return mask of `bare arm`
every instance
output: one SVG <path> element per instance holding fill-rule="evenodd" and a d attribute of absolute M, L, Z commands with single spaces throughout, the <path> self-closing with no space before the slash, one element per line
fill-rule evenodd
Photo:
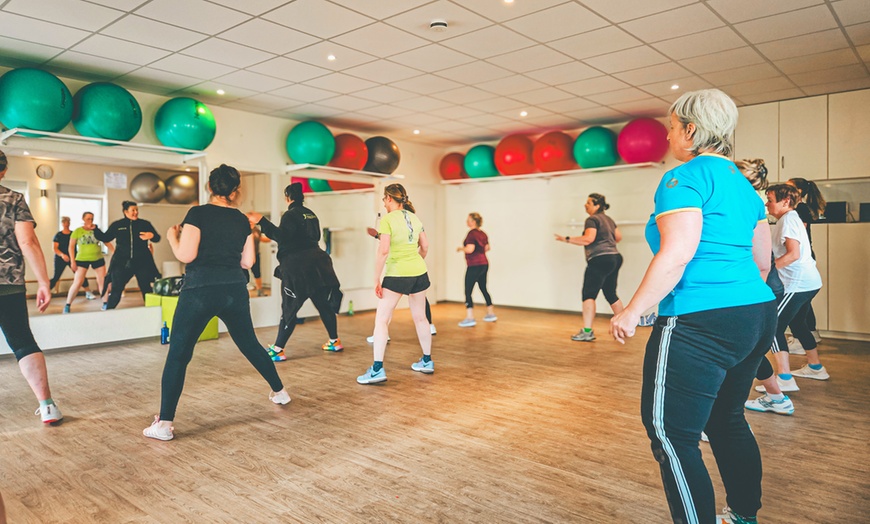
<path fill-rule="evenodd" d="M 462 247 L 463 248 L 457 249 L 462 251 L 466 254 L 472 254 L 475 250 L 476 246 L 473 244 L 466 244 Z"/>
<path fill-rule="evenodd" d="M 186 224 L 183 228 L 179 225 L 172 226 L 167 232 L 167 238 L 174 255 L 180 262 L 189 263 L 196 259 L 201 236 L 201 230 L 191 224 Z"/>
<path fill-rule="evenodd" d="M 775 260 L 775 265 L 778 270 L 791 264 L 800 258 L 800 243 L 797 239 L 787 238 L 785 240 L 786 253 Z"/>
<path fill-rule="evenodd" d="M 76 252 L 77 241 L 71 237 L 68 249 L 70 269 L 74 272 L 77 270 L 77 267 L 75 259 L 77 251 Z"/>
<path fill-rule="evenodd" d="M 49 289 L 49 279 L 45 262 L 41 248 L 37 237 L 35 233 L 33 222 L 15 222 L 15 236 L 23 254 L 26 258 L 37 278 L 38 283 L 37 300 L 38 310 L 43 313 L 48 307 L 51 297 Z"/>
<path fill-rule="evenodd" d="M 641 314 L 657 303 L 676 287 L 682 276 L 686 266 L 692 259 L 699 245 L 703 222 L 703 215 L 699 212 L 688 211 L 668 214 L 657 218 L 657 225 L 661 238 L 660 250 L 653 258 L 638 289 L 625 309 L 611 319 L 611 333 L 618 342 L 625 343 L 625 338 L 633 336 Z"/>
<path fill-rule="evenodd" d="M 382 289 L 382 282 L 381 278 L 390 249 L 390 243 L 391 235 L 380 234 L 377 252 L 375 270 L 375 291 L 378 298 L 383 298 Z"/>
<path fill-rule="evenodd" d="M 766 220 L 759 221 L 754 231 L 752 252 L 754 261 L 760 271 L 762 280 L 766 280 L 770 270 L 771 262 L 771 242 L 770 229 Z"/>
<path fill-rule="evenodd" d="M 576 237 L 563 236 L 559 235 L 554 235 L 556 240 L 559 241 L 581 246 L 585 246 L 594 242 L 597 235 L 597 228 L 586 228 L 582 236 Z"/>
<path fill-rule="evenodd" d="M 616 243 L 617 243 L 621 242 L 622 238 L 623 238 L 621 232 L 618 228 L 618 227 L 614 229 L 614 236 Z"/>
<path fill-rule="evenodd" d="M 420 233 L 418 240 L 418 251 L 421 257 L 425 259 L 427 255 L 429 246 L 427 237 L 425 231 Z"/>
<path fill-rule="evenodd" d="M 241 261 L 241 267 L 244 269 L 250 269 L 254 264 L 256 260 L 256 249 L 255 244 L 253 238 L 253 234 L 249 234 L 247 238 L 243 249 Z"/>

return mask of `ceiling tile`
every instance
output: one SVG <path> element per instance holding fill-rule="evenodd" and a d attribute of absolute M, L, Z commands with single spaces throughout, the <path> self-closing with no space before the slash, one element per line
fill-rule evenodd
<path fill-rule="evenodd" d="M 494 113 L 501 113 L 518 110 L 522 108 L 526 108 L 529 104 L 518 101 L 511 98 L 503 97 L 491 98 L 493 99 L 479 101 L 474 103 L 474 108 L 484 111 Z"/>
<path fill-rule="evenodd" d="M 540 107 L 557 114 L 562 114 L 600 107 L 599 104 L 590 101 L 584 98 L 576 96 L 572 96 L 571 98 L 552 102 L 539 104 Z"/>
<path fill-rule="evenodd" d="M 294 85 L 283 87 L 270 92 L 272 94 L 306 102 L 314 102 L 335 96 L 337 93 L 300 84 L 294 84 Z"/>
<path fill-rule="evenodd" d="M 602 105 L 612 106 L 614 104 L 627 102 L 650 98 L 649 94 L 636 88 L 628 88 L 585 96 L 590 100 Z"/>
<path fill-rule="evenodd" d="M 864 23 L 850 26 L 846 28 L 848 34 L 854 45 L 858 46 L 868 44 L 870 44 L 870 23 Z"/>
<path fill-rule="evenodd" d="M 781 76 L 763 80 L 759 80 L 731 85 L 721 86 L 721 89 L 731 96 L 741 98 L 743 101 L 747 95 L 756 95 L 760 93 L 790 89 L 795 89 L 795 84 L 785 77 Z"/>
<path fill-rule="evenodd" d="M 549 130 L 571 130 L 576 128 L 578 123 L 575 119 L 569 116 L 557 114 L 535 117 L 531 117 L 525 120 L 526 123 L 545 128 Z"/>
<path fill-rule="evenodd" d="M 511 72 L 491 64 L 481 61 L 475 61 L 475 62 L 439 71 L 437 75 L 444 78 L 461 80 L 463 83 L 472 85 L 507 77 L 512 76 Z"/>
<path fill-rule="evenodd" d="M 574 95 L 553 87 L 547 87 L 511 95 L 514 99 L 534 105 L 563 100 L 576 97 Z"/>
<path fill-rule="evenodd" d="M 736 30 L 744 36 L 751 42 L 756 44 L 836 28 L 837 24 L 827 6 L 822 5 L 741 23 L 734 26 Z"/>
<path fill-rule="evenodd" d="M 858 79 L 845 80 L 823 84 L 820 84 L 803 88 L 803 91 L 809 96 L 847 91 L 850 91 L 870 88 L 870 79 L 866 78 L 856 78 Z"/>
<path fill-rule="evenodd" d="M 57 47 L 67 48 L 89 36 L 88 32 L 76 29 L 8 13 L 0 12 L 0 34 L 6 37 Z"/>
<path fill-rule="evenodd" d="M 701 74 L 738 68 L 739 67 L 757 64 L 765 62 L 765 58 L 749 46 L 682 60 L 679 62 L 688 69 L 696 73 Z"/>
<path fill-rule="evenodd" d="M 247 103 L 241 100 L 237 100 L 224 104 L 223 107 L 240 111 L 251 113 L 267 114 L 275 110 L 269 108 L 260 106 L 255 104 Z"/>
<path fill-rule="evenodd" d="M 512 20 L 503 24 L 508 27 L 539 42 L 547 42 L 582 33 L 610 25 L 607 21 L 585 8 L 573 2 L 568 3 L 545 9 Z"/>
<path fill-rule="evenodd" d="M 675 9 L 643 18 L 623 23 L 620 26 L 636 37 L 646 42 L 655 42 L 696 33 L 700 33 L 725 25 L 719 17 L 703 4 L 693 4 L 688 6 Z"/>
<path fill-rule="evenodd" d="M 546 87 L 544 83 L 538 81 L 521 75 L 514 75 L 509 77 L 497 80 L 490 81 L 477 84 L 479 88 L 483 89 L 489 92 L 508 96 L 517 93 L 529 91 Z"/>
<path fill-rule="evenodd" d="M 124 15 L 124 12 L 97 5 L 79 0 L 11 0 L 2 7 L 4 11 L 77 28 L 91 31 L 95 31 L 109 24 Z"/>
<path fill-rule="evenodd" d="M 600 15 L 615 23 L 638 18 L 673 9 L 690 4 L 696 3 L 698 0 L 659 0 L 652 2 L 645 0 L 582 0 L 582 3 Z"/>
<path fill-rule="evenodd" d="M 244 2 L 240 2 L 237 0 L 210 0 L 214 3 L 220 4 L 233 9 L 239 10 L 252 15 L 258 16 L 288 2 L 286 0 L 245 0 Z"/>
<path fill-rule="evenodd" d="M 392 83 L 393 86 L 420 94 L 429 94 L 461 87 L 463 84 L 444 78 L 429 74 L 425 74 L 412 78 Z"/>
<path fill-rule="evenodd" d="M 497 115 L 489 114 L 483 114 L 474 116 L 461 119 L 468 124 L 478 126 L 491 126 L 505 123 L 511 121 L 508 119 Z"/>
<path fill-rule="evenodd" d="M 826 31 L 779 40 L 758 45 L 757 49 L 763 53 L 769 60 L 778 60 L 795 57 L 849 47 L 848 42 L 840 29 L 834 29 Z"/>
<path fill-rule="evenodd" d="M 800 87 L 836 82 L 868 78 L 867 68 L 862 64 L 860 65 L 852 65 L 802 73 L 790 74 L 789 78 Z"/>
<path fill-rule="evenodd" d="M 177 92 L 178 95 L 185 96 L 189 96 L 208 104 L 221 105 L 225 103 L 256 95 L 256 92 L 239 88 L 232 88 L 224 84 L 211 81 L 191 86 Z M 215 92 L 219 89 L 224 89 L 225 95 L 219 95 Z"/>
<path fill-rule="evenodd" d="M 237 69 L 229 66 L 178 54 L 174 54 L 152 63 L 149 67 L 182 75 L 191 76 L 203 79 L 209 79 L 228 74 Z"/>
<path fill-rule="evenodd" d="M 489 58 L 488 62 L 498 65 L 508 70 L 520 73 L 524 73 L 557 65 L 572 62 L 571 58 L 561 53 L 542 46 L 537 46 Z"/>
<path fill-rule="evenodd" d="M 408 11 L 432 0 L 379 0 L 375 3 L 370 0 L 331 0 L 335 3 L 371 17 L 381 20 L 399 13 Z"/>
<path fill-rule="evenodd" d="M 444 119 L 437 115 L 419 113 L 421 114 L 413 114 L 391 119 L 399 125 L 408 126 L 428 125 L 439 122 L 443 122 Z"/>
<path fill-rule="evenodd" d="M 310 86 L 347 94 L 377 86 L 377 84 L 341 73 L 331 73 L 331 74 L 304 82 L 304 84 Z"/>
<path fill-rule="evenodd" d="M 264 18 L 288 27 L 323 38 L 330 38 L 356 29 L 374 22 L 372 18 L 363 15 L 332 3 L 319 0 L 296 0 L 262 16 Z"/>
<path fill-rule="evenodd" d="M 437 111 L 437 116 L 450 120 L 456 120 L 468 118 L 484 114 L 485 113 L 475 108 L 460 105 L 456 105 L 451 107 L 442 109 Z M 472 124 L 463 124 L 467 128 Z"/>
<path fill-rule="evenodd" d="M 301 82 L 332 73 L 328 70 L 283 57 L 277 57 L 247 68 L 249 70 L 258 73 L 294 82 Z"/>
<path fill-rule="evenodd" d="M 346 95 L 342 95 L 318 102 L 319 105 L 341 109 L 347 111 L 354 111 L 377 105 L 377 103 L 370 100 L 366 100 L 352 96 Z"/>
<path fill-rule="evenodd" d="M 392 103 L 416 97 L 416 94 L 389 86 L 382 85 L 362 90 L 355 90 L 354 95 L 368 100 L 372 100 L 383 103 Z"/>
<path fill-rule="evenodd" d="M 8 38 L 0 36 L 0 56 L 10 58 L 18 59 L 26 62 L 39 64 L 61 53 L 64 49 L 25 41 Z"/>
<path fill-rule="evenodd" d="M 150 0 L 87 0 L 91 3 L 98 4 L 127 12 L 134 10 L 137 7 L 145 3 Z"/>
<path fill-rule="evenodd" d="M 278 110 L 285 109 L 302 105 L 302 102 L 268 94 L 257 94 L 240 100 L 240 102 L 263 108 L 274 110 Z"/>
<path fill-rule="evenodd" d="M 432 41 L 440 41 L 483 28 L 492 24 L 492 22 L 452 2 L 444 0 L 437 1 L 385 20 L 386 23 Z M 448 22 L 448 30 L 441 32 L 433 31 L 429 26 L 432 20 L 442 20 Z M 360 0 L 365 2 L 372 3 L 367 0 Z"/>
<path fill-rule="evenodd" d="M 668 100 L 675 100 L 680 95 L 685 92 L 703 89 L 707 89 L 713 87 L 710 83 L 696 76 L 681 78 L 665 82 L 658 82 L 650 84 L 637 86 L 641 89 L 655 96 Z M 674 84 L 678 86 L 678 89 L 673 89 Z"/>
<path fill-rule="evenodd" d="M 781 74 L 772 66 L 766 63 L 740 67 L 733 69 L 702 74 L 701 77 L 715 85 L 728 85 L 738 83 L 777 77 Z"/>
<path fill-rule="evenodd" d="M 468 9 L 494 21 L 501 22 L 532 13 L 564 2 L 566 0 L 535 0 L 532 2 L 516 2 L 508 4 L 501 1 L 485 0 L 462 0 L 462 5 Z"/>
<path fill-rule="evenodd" d="M 118 79 L 118 83 L 122 85 L 148 85 L 176 90 L 198 84 L 199 82 L 196 78 L 146 67 L 137 70 Z"/>
<path fill-rule="evenodd" d="M 557 85 L 603 75 L 600 71 L 577 61 L 537 70 L 528 75 L 535 79 L 550 85 Z"/>
<path fill-rule="evenodd" d="M 756 0 L 711 0 L 707 3 L 730 23 L 736 23 L 783 13 L 814 5 L 823 4 L 824 0 L 767 0 L 760 2 Z"/>
<path fill-rule="evenodd" d="M 453 103 L 462 104 L 473 103 L 477 101 L 487 99 L 492 97 L 492 94 L 477 88 L 469 86 L 466 86 L 461 88 L 445 91 L 432 95 L 433 97 Z"/>
<path fill-rule="evenodd" d="M 831 3 L 842 25 L 852 25 L 865 22 L 870 22 L 870 4 L 865 0 L 842 0 Z"/>
<path fill-rule="evenodd" d="M 849 65 L 858 63 L 859 59 L 851 48 L 832 51 L 777 61 L 773 63 L 782 71 L 788 75 L 825 69 L 829 69 L 835 67 Z"/>
<path fill-rule="evenodd" d="M 560 85 L 559 88 L 574 94 L 582 96 L 631 87 L 629 85 L 619 80 L 609 76 L 602 76 L 594 78 Z"/>
<path fill-rule="evenodd" d="M 421 47 L 429 43 L 428 41 L 401 30 L 397 29 L 382 22 L 378 22 L 331 39 L 346 46 L 369 54 L 383 58 Z"/>
<path fill-rule="evenodd" d="M 220 38 L 276 54 L 284 54 L 318 42 L 318 38 L 275 23 L 256 18 L 219 34 Z"/>
<path fill-rule="evenodd" d="M 354 50 L 329 41 L 322 41 L 322 42 L 300 49 L 286 55 L 291 58 L 317 66 L 337 71 L 345 69 L 366 63 L 377 59 L 370 55 Z M 326 58 L 330 55 L 334 55 L 337 59 L 331 62 Z"/>
<path fill-rule="evenodd" d="M 474 61 L 473 57 L 467 55 L 439 45 L 429 45 L 391 57 L 390 60 L 426 72 L 434 72 Z"/>
<path fill-rule="evenodd" d="M 164 50 L 129 42 L 106 36 L 96 34 L 73 47 L 72 50 L 114 60 L 144 65 L 167 56 L 169 51 Z"/>
<path fill-rule="evenodd" d="M 66 51 L 49 61 L 46 65 L 50 68 L 63 68 L 69 74 L 75 78 L 81 78 L 80 74 L 98 75 L 106 79 L 109 79 L 126 74 L 138 68 L 139 66 L 125 62 L 98 57 L 73 51 Z"/>
<path fill-rule="evenodd" d="M 231 86 L 239 87 L 259 92 L 270 92 L 288 85 L 287 81 L 245 70 L 239 70 L 237 71 L 217 78 L 216 81 L 223 82 Z"/>
<path fill-rule="evenodd" d="M 650 67 L 637 69 L 620 73 L 615 73 L 613 76 L 627 83 L 634 85 L 641 85 L 672 80 L 683 77 L 689 76 L 691 73 L 681 66 L 673 62 L 669 62 Z"/>
<path fill-rule="evenodd" d="M 404 108 L 400 108 L 392 105 L 381 105 L 363 109 L 357 111 L 358 113 L 384 119 L 390 119 L 409 115 L 414 113 L 412 111 Z"/>
<path fill-rule="evenodd" d="M 745 42 L 731 27 L 721 27 L 704 32 L 680 37 L 655 43 L 653 47 L 675 60 L 689 58 L 746 46 Z"/>
<path fill-rule="evenodd" d="M 754 94 L 746 94 L 741 97 L 741 101 L 748 105 L 751 104 L 757 104 L 769 102 L 787 100 L 806 96 L 802 90 L 797 88 L 783 89 L 785 90 L 770 91 Z"/>
<path fill-rule="evenodd" d="M 614 26 L 608 27 L 556 41 L 550 42 L 549 46 L 577 59 L 583 59 L 639 46 L 642 42 L 624 30 Z"/>
<path fill-rule="evenodd" d="M 324 106 L 317 104 L 305 104 L 307 105 L 298 106 L 290 110 L 282 112 L 286 117 L 297 120 L 305 120 L 311 118 L 318 118 L 329 117 L 341 114 L 344 110 Z"/>
<path fill-rule="evenodd" d="M 612 73 L 650 66 L 671 61 L 667 57 L 649 47 L 643 46 L 586 59 L 584 61 L 588 64 L 607 73 Z"/>
<path fill-rule="evenodd" d="M 452 105 L 450 102 L 436 99 L 429 96 L 422 96 L 398 102 L 393 105 L 419 112 L 423 112 L 443 109 Z"/>
<path fill-rule="evenodd" d="M 268 60 L 276 56 L 273 54 L 217 38 L 211 38 L 188 48 L 182 51 L 186 55 L 195 57 L 240 68 L 242 68 Z"/>
<path fill-rule="evenodd" d="M 209 34 L 216 34 L 251 18 L 250 16 L 203 0 L 186 0 L 182 3 L 175 0 L 150 0 L 152 1 L 137 9 L 136 14 L 150 19 Z"/>
<path fill-rule="evenodd" d="M 649 98 L 651 99 L 640 100 L 622 103 L 615 103 L 610 105 L 611 108 L 631 115 L 634 117 L 642 116 L 647 117 L 658 118 L 666 116 L 669 108 L 669 104 L 658 98 Z"/>
<path fill-rule="evenodd" d="M 870 45 L 864 45 L 856 48 L 862 60 L 866 62 L 870 63 Z"/>
<path fill-rule="evenodd" d="M 580 123 L 587 125 L 599 125 L 624 121 L 628 115 L 620 111 L 607 107 L 600 107 L 592 109 L 573 112 L 565 116 L 576 119 Z"/>
<path fill-rule="evenodd" d="M 478 58 L 487 58 L 524 48 L 532 46 L 535 42 L 515 32 L 500 26 L 491 26 L 474 32 L 443 41 L 443 45 Z"/>
<path fill-rule="evenodd" d="M 138 16 L 130 15 L 119 20 L 101 31 L 102 34 L 134 42 L 172 51 L 177 51 L 207 38 L 206 35 Z"/>
<path fill-rule="evenodd" d="M 387 84 L 393 84 L 398 81 L 420 75 L 420 71 L 385 60 L 378 60 L 369 63 L 344 70 L 347 74 L 372 81 Z"/>
<path fill-rule="evenodd" d="M 446 120 L 444 121 L 435 123 L 427 125 L 427 128 L 436 130 L 441 131 L 446 131 L 448 132 L 455 131 L 467 128 L 467 124 L 466 123 L 453 120 Z"/>

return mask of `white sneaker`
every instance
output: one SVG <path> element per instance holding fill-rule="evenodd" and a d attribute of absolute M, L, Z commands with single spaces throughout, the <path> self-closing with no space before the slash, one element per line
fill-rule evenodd
<path fill-rule="evenodd" d="M 143 435 L 149 438 L 155 439 L 163 441 L 168 441 L 174 439 L 174 427 L 170 426 L 169 428 L 162 428 L 158 425 L 160 421 L 159 416 L 155 416 L 154 422 L 147 428 L 143 429 Z"/>
<path fill-rule="evenodd" d="M 85 295 L 87 300 L 94 300 L 98 297 L 89 291 L 86 291 L 86 293 Z"/>
<path fill-rule="evenodd" d="M 374 336 L 373 335 L 366 338 L 367 343 L 372 344 L 373 344 L 374 340 Z M 389 343 L 391 339 L 389 336 L 387 342 Z M 432 329 L 434 330 L 434 326 Z"/>
<path fill-rule="evenodd" d="M 701 442 L 709 443 L 709 438 L 706 434 L 706 433 L 702 431 L 701 433 L 701 437 L 700 438 Z"/>
<path fill-rule="evenodd" d="M 435 326 L 434 324 L 430 324 L 430 332 L 432 336 L 437 335 L 437 331 Z"/>
<path fill-rule="evenodd" d="M 799 340 L 791 336 L 788 340 L 788 352 L 793 355 L 804 355 L 807 354 Z"/>
<path fill-rule="evenodd" d="M 797 377 L 808 378 L 819 380 L 828 380 L 830 377 L 824 366 L 819 370 L 815 370 L 809 367 L 809 363 L 803 367 L 799 369 L 792 372 L 793 375 Z"/>
<path fill-rule="evenodd" d="M 458 323 L 459 327 L 464 327 L 462 328 L 476 326 L 476 322 L 474 319 L 470 319 L 466 318 L 467 319 L 464 319 Z"/>
<path fill-rule="evenodd" d="M 784 415 L 792 415 L 794 412 L 794 405 L 787 395 L 781 401 L 775 401 L 766 394 L 753 400 L 747 400 L 744 405 L 746 409 L 759 412 L 772 412 Z"/>
<path fill-rule="evenodd" d="M 63 419 L 63 416 L 56 404 L 51 404 L 44 406 L 39 406 L 34 414 L 36 415 L 40 415 L 43 423 L 48 424 L 53 424 L 59 422 Z"/>
<path fill-rule="evenodd" d="M 280 405 L 284 405 L 288 404 L 291 400 L 289 393 L 283 388 L 280 392 L 269 392 L 269 399 L 274 403 Z"/>
<path fill-rule="evenodd" d="M 486 314 L 483 319 L 486 322 L 495 322 L 499 319 L 498 318 L 495 314 Z"/>
<path fill-rule="evenodd" d="M 792 392 L 799 391 L 800 389 L 797 384 L 793 377 L 788 380 L 784 380 L 777 376 L 776 379 L 779 386 L 782 392 Z M 767 392 L 763 384 L 755 387 L 756 392 L 765 393 Z M 792 373 L 794 376 L 795 372 Z"/>

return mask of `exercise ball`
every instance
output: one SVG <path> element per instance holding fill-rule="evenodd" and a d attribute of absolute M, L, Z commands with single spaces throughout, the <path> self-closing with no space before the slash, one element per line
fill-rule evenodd
<path fill-rule="evenodd" d="M 467 153 L 464 160 L 464 167 L 470 178 L 483 178 L 500 176 L 494 162 L 494 147 L 487 145 L 478 145 L 471 148 Z"/>
<path fill-rule="evenodd" d="M 328 181 L 320 179 L 311 178 L 309 181 L 310 188 L 315 192 L 329 192 L 333 190 Z"/>
<path fill-rule="evenodd" d="M 327 165 L 333 157 L 336 147 L 335 138 L 326 126 L 316 121 L 306 121 L 298 124 L 291 129 L 286 140 L 286 150 L 292 161 L 297 164 L 306 164 Z"/>
<path fill-rule="evenodd" d="M 216 124 L 213 114 L 206 105 L 194 99 L 186 97 L 172 98 L 163 104 L 156 113 L 154 125 L 157 137 L 162 144 L 169 147 L 197 150 L 203 150 L 213 141 L 216 131 Z"/>
<path fill-rule="evenodd" d="M 163 199 L 167 191 L 166 183 L 159 177 L 155 174 L 150 172 L 143 172 L 136 176 L 132 181 L 130 185 L 130 194 L 134 201 L 141 203 L 156 203 Z"/>
<path fill-rule="evenodd" d="M 460 153 L 454 152 L 444 156 L 440 162 L 439 169 L 442 179 L 449 180 L 468 178 L 468 174 L 465 172 L 464 163 L 465 156 Z"/>
<path fill-rule="evenodd" d="M 366 164 L 368 157 L 368 149 L 364 141 L 356 135 L 350 134 L 340 134 L 335 137 L 335 151 L 331 161 L 329 163 L 330 166 L 356 170 L 361 170 Z"/>
<path fill-rule="evenodd" d="M 0 77 L 0 121 L 7 129 L 20 128 L 51 132 L 61 131 L 70 121 L 73 110 L 73 102 L 71 92 L 60 79 L 48 72 L 31 68 L 19 68 L 7 72 Z"/>
<path fill-rule="evenodd" d="M 166 201 L 172 204 L 190 204 L 196 201 L 197 197 L 197 183 L 196 179 L 189 175 L 185 174 L 178 174 L 172 176 L 166 180 Z"/>
<path fill-rule="evenodd" d="M 572 152 L 573 142 L 570 136 L 560 131 L 553 131 L 543 135 L 537 139 L 534 146 L 533 153 L 534 164 L 540 171 L 545 172 L 564 171 L 574 169 L 577 167 L 574 161 Z"/>
<path fill-rule="evenodd" d="M 376 173 L 387 174 L 392 174 L 397 168 L 399 164 L 401 156 L 398 146 L 391 140 L 382 136 L 374 136 L 364 142 L 368 149 L 368 159 L 363 170 Z"/>
<path fill-rule="evenodd" d="M 508 136 L 501 140 L 494 150 L 494 159 L 496 167 L 501 174 L 506 175 L 515 175 L 528 174 L 535 171 L 535 166 L 532 157 L 534 146 L 533 142 L 526 136 L 517 134 Z"/>
<path fill-rule="evenodd" d="M 313 191 L 309 183 L 309 179 L 307 178 L 295 177 L 291 177 L 291 183 L 299 183 L 302 185 L 302 189 L 303 193 L 309 193 L 313 192 Z"/>
<path fill-rule="evenodd" d="M 104 82 L 96 82 L 88 85 L 79 90 L 73 98 L 73 106 L 72 123 L 76 130 L 82 135 L 122 141 L 128 141 L 136 135 L 141 127 L 142 121 L 142 112 L 139 104 L 130 92 L 115 84 Z"/>
<path fill-rule="evenodd" d="M 665 126 L 657 120 L 650 118 L 639 118 L 630 122 L 620 131 L 617 143 L 618 153 L 627 163 L 660 162 L 669 150 L 667 137 L 668 132 Z"/>
<path fill-rule="evenodd" d="M 579 166 L 583 168 L 594 168 L 614 165 L 620 159 L 617 150 L 617 135 L 609 129 L 597 126 L 586 129 L 580 134 L 573 145 L 573 156 Z"/>

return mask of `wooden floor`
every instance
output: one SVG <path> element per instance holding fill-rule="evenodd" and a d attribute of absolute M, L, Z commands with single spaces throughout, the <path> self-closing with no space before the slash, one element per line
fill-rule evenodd
<path fill-rule="evenodd" d="M 373 313 L 339 319 L 345 353 L 331 354 L 319 350 L 326 333 L 318 320 L 301 325 L 292 339 L 291 359 L 278 366 L 294 401 L 282 408 L 267 401 L 268 388 L 226 336 L 198 345 L 176 419 L 176 439 L 170 443 L 145 439 L 141 434 L 159 408 L 160 378 L 166 348 L 155 341 L 47 354 L 54 394 L 67 419 L 60 427 L 43 427 L 32 413 L 36 403 L 11 357 L 0 358 L 0 485 L 11 523 L 228 522 L 406 522 L 495 523 L 528 522 L 638 523 L 669 522 L 659 477 L 638 412 L 642 353 L 648 327 L 625 347 L 607 337 L 604 317 L 595 324 L 600 338 L 594 344 L 570 342 L 579 316 L 500 308 L 498 322 L 467 329 L 456 327 L 465 310 L 460 304 L 433 307 L 438 333 L 434 340 L 435 375 L 424 376 L 408 369 L 420 355 L 407 311 L 396 313 L 386 363 L 389 381 L 379 386 L 359 386 L 354 379 L 371 363 L 371 349 L 364 339 L 372 331 Z M 765 464 L 763 523 L 866 523 L 870 501 L 870 412 L 870 343 L 824 340 L 821 356 L 833 379 L 825 383 L 801 379 L 794 417 L 752 413 L 747 415 L 762 449 Z M 721 508 L 726 503 L 709 449 L 705 449 Z M 270 344 L 275 328 L 259 330 L 262 343 Z M 803 357 L 793 357 L 793 365 L 803 365 Z"/>

